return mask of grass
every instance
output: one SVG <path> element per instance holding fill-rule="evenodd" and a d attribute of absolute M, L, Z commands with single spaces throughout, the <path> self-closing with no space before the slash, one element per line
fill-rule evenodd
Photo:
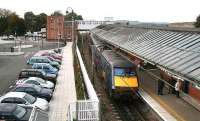
<path fill-rule="evenodd" d="M 80 100 L 84 100 L 86 97 L 86 92 L 85 88 L 84 81 L 81 70 L 78 60 L 77 56 L 76 55 L 75 53 L 74 60 L 74 68 L 75 82 L 76 87 L 77 99 Z"/>

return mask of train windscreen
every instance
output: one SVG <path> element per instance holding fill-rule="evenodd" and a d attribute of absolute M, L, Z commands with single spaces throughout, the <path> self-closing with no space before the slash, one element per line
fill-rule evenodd
<path fill-rule="evenodd" d="M 132 68 L 114 68 L 114 75 L 117 76 L 135 76 L 136 75 Z"/>

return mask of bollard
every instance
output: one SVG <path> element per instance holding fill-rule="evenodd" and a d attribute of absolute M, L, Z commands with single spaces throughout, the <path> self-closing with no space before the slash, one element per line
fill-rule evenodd
<path fill-rule="evenodd" d="M 13 51 L 14 53 L 14 47 L 10 47 L 12 53 Z"/>

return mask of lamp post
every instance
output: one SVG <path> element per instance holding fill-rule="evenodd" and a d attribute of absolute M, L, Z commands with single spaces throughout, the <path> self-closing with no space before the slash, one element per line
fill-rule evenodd
<path fill-rule="evenodd" d="M 58 50 L 59 52 L 59 47 L 60 39 L 59 41 L 61 34 L 59 31 L 59 24 L 60 26 L 59 22 L 60 24 L 58 17 L 56 20 L 57 27 L 58 37 Z"/>
<path fill-rule="evenodd" d="M 16 43 L 17 35 L 15 30 L 15 39 L 14 37 L 15 43 L 15 47 L 16 45 Z"/>
<path fill-rule="evenodd" d="M 72 24 L 72 32 L 70 33 L 72 33 L 71 37 L 72 39 L 72 43 L 74 39 L 74 22 L 73 13 L 73 9 L 70 7 L 67 8 L 67 13 L 70 8 L 71 10 L 72 16 L 71 20 Z"/>

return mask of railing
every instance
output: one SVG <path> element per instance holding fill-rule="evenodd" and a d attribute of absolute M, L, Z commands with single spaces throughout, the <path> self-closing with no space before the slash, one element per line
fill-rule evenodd
<path fill-rule="evenodd" d="M 83 75 L 84 81 L 87 91 L 89 98 L 88 100 L 79 100 L 76 102 L 70 104 L 68 108 L 68 114 L 67 112 L 68 120 L 69 121 L 75 121 L 73 120 L 80 121 L 97 121 L 101 120 L 99 118 L 99 100 L 93 87 L 89 78 L 85 67 L 79 50 L 77 46 L 76 49 L 76 54 L 77 54 L 81 69 Z"/>
<path fill-rule="evenodd" d="M 70 104 L 68 110 L 68 121 L 75 121 L 73 120 L 80 121 L 99 121 L 99 102 L 87 100 L 80 100 L 78 101 Z"/>

